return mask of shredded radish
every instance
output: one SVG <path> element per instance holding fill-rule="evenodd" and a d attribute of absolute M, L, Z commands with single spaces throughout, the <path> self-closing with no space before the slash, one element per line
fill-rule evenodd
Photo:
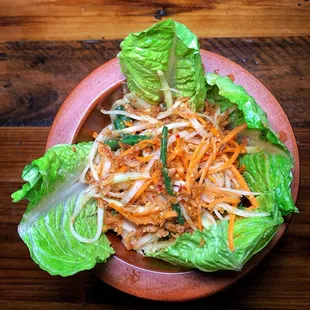
<path fill-rule="evenodd" d="M 229 213 L 244 217 L 263 217 L 270 216 L 270 213 L 266 212 L 262 212 L 250 211 L 241 210 L 235 207 L 233 207 L 225 203 L 220 203 L 216 205 L 215 208 L 221 208 L 225 210 Z"/>
<path fill-rule="evenodd" d="M 93 162 L 95 156 L 98 149 L 99 143 L 103 141 L 104 139 L 108 138 L 107 132 L 111 130 L 112 130 L 113 126 L 111 124 L 102 129 L 102 130 L 97 137 L 94 142 L 89 154 L 88 159 L 90 169 L 92 173 L 94 179 L 97 181 L 99 180 L 99 177 L 94 167 Z"/>
<path fill-rule="evenodd" d="M 180 180 L 176 180 L 174 183 L 174 185 L 179 186 L 183 186 L 187 183 L 184 181 Z"/>
<path fill-rule="evenodd" d="M 130 113 L 126 111 L 118 110 L 107 111 L 102 109 L 101 111 L 103 114 L 114 115 L 123 115 L 135 120 L 144 121 L 148 122 L 152 124 L 157 124 L 158 122 L 158 120 L 152 117 L 146 115 L 144 116 L 137 115 L 133 113 Z"/>
<path fill-rule="evenodd" d="M 181 104 L 181 101 L 176 101 L 173 105 L 172 107 L 167 110 L 163 112 L 161 112 L 158 114 L 157 119 L 163 119 L 173 114 L 175 109 Z"/>
<path fill-rule="evenodd" d="M 123 223 L 122 227 L 124 231 L 128 232 L 135 231 L 136 231 L 136 229 L 128 220 L 124 220 Z"/>
<path fill-rule="evenodd" d="M 221 214 L 217 209 L 213 209 L 214 212 L 218 218 L 222 221 L 224 220 L 223 216 Z"/>
<path fill-rule="evenodd" d="M 80 177 L 79 182 L 82 183 L 86 183 L 85 176 L 86 178 L 86 174 L 90 168 L 90 166 L 88 163 L 83 170 Z"/>
<path fill-rule="evenodd" d="M 165 125 L 167 126 L 165 127 L 168 127 L 168 130 L 173 129 L 179 128 L 190 127 L 190 122 L 182 121 L 184 122 L 177 122 Z M 163 129 L 163 127 L 161 127 L 157 129 L 153 132 L 154 133 L 150 132 L 154 135 L 152 136 L 156 136 L 160 134 L 161 134 L 161 133 Z"/>
<path fill-rule="evenodd" d="M 95 194 L 96 190 L 96 185 L 92 185 L 88 187 L 88 188 L 81 192 L 76 202 L 75 208 L 73 213 L 70 219 L 70 230 L 73 236 L 79 241 L 85 243 L 92 243 L 96 242 L 99 238 L 102 232 L 103 222 L 104 213 L 104 209 L 98 206 L 97 211 L 97 230 L 95 236 L 92 238 L 86 238 L 77 233 L 74 227 L 74 223 L 76 219 L 79 215 L 83 209 L 84 207 Z"/>
<path fill-rule="evenodd" d="M 187 213 L 185 208 L 183 204 L 179 202 L 180 209 L 183 216 L 193 230 L 197 230 L 198 229 L 196 225 L 193 222 Z"/>
<path fill-rule="evenodd" d="M 93 243 L 97 241 L 101 235 L 102 231 L 104 214 L 104 209 L 98 206 L 97 211 L 97 230 L 95 236 L 92 238 L 86 238 L 77 233 L 74 227 L 74 223 L 72 219 L 70 222 L 70 231 L 73 236 L 79 241 L 83 243 Z"/>
<path fill-rule="evenodd" d="M 150 243 L 158 240 L 159 238 L 154 234 L 149 234 L 151 233 L 147 234 L 138 240 L 134 245 L 134 249 L 138 249 L 147 243 Z"/>
<path fill-rule="evenodd" d="M 157 74 L 159 77 L 160 81 L 162 85 L 163 93 L 164 93 L 165 101 L 167 109 L 171 108 L 173 104 L 172 93 L 168 83 L 167 82 L 167 81 L 164 74 L 160 69 L 159 71 L 158 69 Z"/>
<path fill-rule="evenodd" d="M 125 134 L 134 133 L 138 131 L 143 130 L 149 127 L 149 124 L 147 123 L 143 123 L 135 126 L 133 126 L 118 130 L 114 130 L 113 133 L 113 134 L 117 134 L 118 135 L 123 133 Z"/>
<path fill-rule="evenodd" d="M 102 177 L 104 178 L 108 176 L 109 172 L 110 169 L 112 165 L 110 160 L 106 157 L 105 159 L 104 157 L 104 165 L 102 171 Z"/>
<path fill-rule="evenodd" d="M 134 180 L 147 179 L 151 177 L 149 173 L 143 172 L 145 173 L 133 172 L 128 172 L 122 173 L 124 172 L 120 172 L 118 173 L 114 173 L 109 175 L 103 182 L 104 185 L 110 184 L 114 184 L 124 182 L 132 181 Z"/>
<path fill-rule="evenodd" d="M 194 118 L 190 118 L 189 120 L 192 125 L 195 129 L 200 135 L 201 137 L 205 137 L 209 135 L 209 134 L 203 127 L 199 122 L 198 120 Z"/>
<path fill-rule="evenodd" d="M 225 192 L 229 192 L 244 196 L 254 195 L 253 196 L 261 195 L 263 193 L 257 192 L 253 192 L 241 190 L 231 189 L 220 187 L 214 187 L 214 189 L 220 190 Z"/>
<path fill-rule="evenodd" d="M 210 202 L 214 201 L 214 198 L 205 194 L 204 192 L 202 195 L 201 193 L 201 199 L 206 202 L 208 203 L 212 203 Z"/>
<path fill-rule="evenodd" d="M 108 194 L 109 196 L 117 198 L 123 198 L 125 194 L 126 193 L 117 193 L 109 191 Z"/>
<path fill-rule="evenodd" d="M 205 118 L 210 122 L 211 122 L 216 129 L 219 129 L 218 124 L 213 120 L 215 119 L 211 119 L 213 118 L 209 116 L 202 113 L 197 113 L 197 115 Z"/>
<path fill-rule="evenodd" d="M 138 252 L 142 255 L 144 254 L 143 251 L 147 251 L 149 253 L 153 253 L 161 249 L 166 248 L 169 246 L 173 245 L 175 243 L 175 239 L 173 238 L 169 239 L 171 240 L 163 241 L 157 241 L 143 245 L 140 250 L 136 251 Z"/>
<path fill-rule="evenodd" d="M 126 94 L 123 98 L 118 100 L 114 102 L 111 108 L 112 111 L 117 109 L 119 106 L 124 105 L 129 102 L 127 99 L 127 98 Z M 110 116 L 111 121 L 113 124 L 113 122 L 116 118 L 118 116 L 113 114 L 111 115 Z"/>
<path fill-rule="evenodd" d="M 229 176 L 225 173 L 224 177 L 225 183 L 225 188 L 231 189 L 231 182 Z"/>
<path fill-rule="evenodd" d="M 210 225 L 215 224 L 216 224 L 216 222 L 212 215 L 206 210 L 205 210 L 202 215 L 202 225 L 206 230 Z"/>
<path fill-rule="evenodd" d="M 135 195 L 141 187 L 144 184 L 145 180 L 139 180 L 135 182 L 127 193 L 122 199 L 123 206 L 124 205 L 126 205 Z"/>
<path fill-rule="evenodd" d="M 130 94 L 125 95 L 126 99 L 130 101 L 133 106 L 137 109 L 143 110 L 147 110 L 152 108 L 152 105 L 151 105 L 144 100 L 140 98 L 135 94 L 134 93 L 130 93 Z"/>

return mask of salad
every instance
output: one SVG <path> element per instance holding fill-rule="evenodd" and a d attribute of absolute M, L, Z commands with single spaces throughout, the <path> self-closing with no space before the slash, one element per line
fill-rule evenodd
<path fill-rule="evenodd" d="M 18 228 L 18 233 L 29 249 L 32 259 L 43 269 L 53 275 L 70 276 L 80 271 L 93 268 L 96 263 L 105 262 L 114 252 L 105 234 L 109 229 L 120 236 L 125 247 L 142 255 L 159 259 L 175 264 L 210 272 L 221 270 L 240 271 L 245 263 L 256 253 L 263 249 L 274 236 L 286 215 L 298 211 L 293 202 L 290 187 L 292 176 L 293 159 L 289 151 L 269 125 L 266 114 L 242 86 L 236 84 L 228 77 L 205 71 L 202 64 L 197 37 L 184 25 L 169 19 L 154 25 L 145 31 L 130 34 L 121 44 L 121 51 L 118 56 L 122 71 L 127 79 L 123 87 L 123 97 L 114 102 L 110 111 L 102 110 L 102 114 L 110 115 L 111 123 L 100 131 L 93 133 L 93 141 L 69 145 L 57 145 L 47 151 L 45 155 L 24 168 L 22 176 L 26 183 L 12 195 L 14 203 L 26 198 L 29 203 Z"/>

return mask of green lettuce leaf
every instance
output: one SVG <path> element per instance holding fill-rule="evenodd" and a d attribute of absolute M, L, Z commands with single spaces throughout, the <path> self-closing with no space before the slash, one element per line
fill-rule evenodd
<path fill-rule="evenodd" d="M 267 217 L 245 218 L 236 220 L 234 227 L 234 242 L 235 250 L 231 251 L 228 246 L 228 221 L 224 221 L 211 225 L 202 232 L 198 230 L 194 231 L 192 234 L 186 233 L 180 236 L 173 245 L 153 253 L 147 251 L 146 256 L 155 257 L 174 264 L 192 268 L 197 268 L 206 272 L 212 272 L 220 270 L 229 270 L 240 271 L 245 263 L 256 253 L 266 246 L 273 237 L 283 220 L 276 208 L 272 215 Z M 270 204 L 271 202 L 268 196 L 264 203 Z"/>
<path fill-rule="evenodd" d="M 43 269 L 54 275 L 68 276 L 80 271 L 92 268 L 96 263 L 105 261 L 113 252 L 105 235 L 101 235 L 97 241 L 91 244 L 81 243 L 73 237 L 70 231 L 70 218 L 73 212 L 77 198 L 87 186 L 78 182 L 81 173 L 87 163 L 87 159 L 92 143 L 82 143 L 75 145 L 58 145 L 52 148 L 42 157 L 34 161 L 23 170 L 23 177 L 27 182 L 21 189 L 11 195 L 14 202 L 24 199 L 30 200 L 28 206 L 18 227 L 18 233 L 28 247 L 33 260 Z M 84 237 L 90 238 L 95 235 L 97 227 L 96 203 L 92 200 L 83 210 L 76 220 L 74 226 L 77 232 Z"/>
<path fill-rule="evenodd" d="M 292 197 L 290 185 L 292 181 L 292 175 L 291 170 L 293 166 L 290 159 L 288 157 L 265 152 L 261 152 L 256 154 L 246 154 L 240 158 L 240 165 L 246 166 L 243 174 L 252 191 L 261 192 L 265 194 L 269 194 L 272 196 L 274 203 L 283 215 L 287 215 L 293 212 L 298 212 L 298 209 L 296 208 Z"/>
<path fill-rule="evenodd" d="M 86 164 L 88 154 L 92 146 L 92 142 L 80 143 L 76 145 L 57 145 L 47 151 L 44 156 L 35 160 L 29 165 L 25 167 L 22 173 L 22 177 L 27 183 L 24 184 L 21 189 L 12 194 L 13 202 L 17 202 L 23 199 L 27 199 L 30 203 L 27 210 L 30 211 L 41 199 L 57 190 L 57 189 L 66 187 L 66 183 L 73 184 L 79 179 L 80 175 Z"/>
<path fill-rule="evenodd" d="M 121 44 L 121 51 L 118 55 L 122 71 L 126 75 L 128 88 L 141 98 L 154 105 L 160 103 L 163 97 L 162 85 L 157 74 L 158 70 L 164 72 L 167 81 L 170 87 L 178 89 L 181 93 L 181 97 L 190 97 L 191 106 L 193 110 L 198 110 L 203 107 L 206 93 L 204 74 L 197 37 L 186 27 L 182 24 L 169 19 L 162 22 L 157 23 L 144 31 L 137 33 L 132 33 L 127 36 Z"/>
<path fill-rule="evenodd" d="M 238 111 L 234 112 L 231 119 L 234 125 L 238 125 L 246 121 L 249 129 L 256 129 L 261 132 L 260 139 L 266 140 L 279 147 L 289 155 L 289 151 L 279 138 L 279 136 L 273 131 L 268 122 L 266 113 L 262 110 L 253 97 L 249 95 L 245 89 L 240 85 L 235 84 L 230 78 L 213 73 L 206 73 L 207 89 L 207 93 L 206 97 L 209 102 L 220 105 L 222 111 L 223 111 L 237 104 Z M 242 114 L 238 113 L 242 111 Z"/>
<path fill-rule="evenodd" d="M 73 212 L 77 195 L 81 189 L 77 188 L 75 195 L 71 196 L 65 204 L 60 204 L 54 207 L 44 216 L 39 217 L 21 237 L 28 247 L 32 258 L 41 268 L 53 275 L 69 276 L 83 270 L 88 270 L 94 267 L 97 262 L 105 262 L 108 257 L 114 253 L 106 236 L 103 233 L 96 242 L 91 244 L 82 243 L 73 237 L 70 231 L 70 218 Z M 82 212 L 77 218 L 75 222 L 75 228 L 78 233 L 84 237 L 91 238 L 95 235 L 97 227 L 96 207 L 96 203 L 92 202 L 85 206 Z"/>

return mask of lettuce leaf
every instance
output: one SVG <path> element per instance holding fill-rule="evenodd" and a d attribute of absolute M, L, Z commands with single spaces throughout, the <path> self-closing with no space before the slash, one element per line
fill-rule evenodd
<path fill-rule="evenodd" d="M 261 132 L 260 139 L 266 140 L 279 147 L 289 155 L 290 153 L 277 134 L 272 129 L 268 122 L 266 113 L 262 110 L 253 97 L 249 95 L 245 89 L 240 85 L 235 84 L 230 78 L 210 72 L 206 74 L 207 90 L 206 98 L 209 102 L 220 105 L 222 111 L 235 105 L 237 105 L 238 110 L 232 114 L 232 122 L 236 125 L 246 122 L 249 129 L 256 129 Z M 242 111 L 242 114 L 238 113 Z"/>
<path fill-rule="evenodd" d="M 261 152 L 257 154 L 246 154 L 240 158 L 240 165 L 243 165 L 246 169 L 243 174 L 252 191 L 261 192 L 265 194 L 269 194 L 272 196 L 274 203 L 280 211 L 283 216 L 287 215 L 293 212 L 298 212 L 298 209 L 296 208 L 292 197 L 290 185 L 292 181 L 292 175 L 291 170 L 293 166 L 290 159 L 288 157 L 265 152 Z"/>
<path fill-rule="evenodd" d="M 162 22 L 157 23 L 144 31 L 137 33 L 132 33 L 127 36 L 121 44 L 121 51 L 118 55 L 122 71 L 126 75 L 128 88 L 138 96 L 153 105 L 159 104 L 163 97 L 162 85 L 157 74 L 158 70 L 164 72 L 167 81 L 170 87 L 178 89 L 181 93 L 181 97 L 190 97 L 191 106 L 193 110 L 198 110 L 203 107 L 206 93 L 206 89 L 204 75 L 204 71 L 199 50 L 199 44 L 196 36 L 186 27 L 182 24 L 169 19 Z"/>
<path fill-rule="evenodd" d="M 70 276 L 80 271 L 92 269 L 97 262 L 105 262 L 108 257 L 114 253 L 106 236 L 103 233 L 96 242 L 91 244 L 82 243 L 73 237 L 70 231 L 70 218 L 74 210 L 76 198 L 82 188 L 76 187 L 76 189 L 71 197 L 63 204 L 56 205 L 44 216 L 40 216 L 27 230 L 21 237 L 29 249 L 32 259 L 44 270 L 53 275 Z M 95 235 L 97 227 L 97 218 L 96 214 L 97 210 L 96 203 L 92 202 L 85 206 L 83 210 L 76 220 L 74 225 L 77 232 L 84 237 L 91 238 Z"/>
<path fill-rule="evenodd" d="M 211 225 L 202 232 L 198 230 L 194 231 L 192 234 L 186 233 L 180 236 L 173 245 L 153 253 L 147 251 L 146 255 L 150 257 L 155 257 L 174 264 L 192 268 L 197 268 L 206 272 L 212 272 L 220 270 L 229 270 L 240 271 L 245 263 L 256 253 L 266 246 L 273 237 L 283 220 L 278 211 L 275 208 L 273 214 L 267 217 L 245 218 L 236 220 L 234 227 L 234 240 L 235 250 L 231 251 L 228 246 L 228 221 L 224 221 Z M 264 203 L 269 205 L 268 209 L 270 209 L 270 205 L 273 201 L 267 196 Z"/>
<path fill-rule="evenodd" d="M 44 156 L 35 160 L 29 165 L 25 167 L 22 173 L 22 178 L 28 182 L 24 184 L 21 189 L 13 193 L 12 196 L 13 202 L 17 202 L 23 199 L 28 199 L 30 203 L 27 209 L 29 211 L 44 197 L 51 194 L 59 188 L 65 188 L 66 183 L 73 184 L 79 179 L 80 175 L 86 164 L 88 154 L 92 146 L 92 142 L 80 143 L 76 145 L 57 145 L 47 151 Z"/>
<path fill-rule="evenodd" d="M 53 275 L 69 276 L 79 271 L 92 268 L 96 262 L 103 262 L 114 252 L 104 234 L 94 243 L 90 244 L 81 243 L 72 236 L 70 230 L 70 217 L 73 211 L 77 197 L 87 185 L 77 182 L 87 162 L 87 158 L 92 145 L 91 143 L 80 143 L 76 145 L 58 145 L 48 150 L 44 156 L 35 160 L 25 168 L 22 174 L 24 180 L 28 181 L 21 189 L 12 194 L 13 201 L 16 202 L 22 199 L 30 200 L 28 206 L 18 227 L 18 233 L 28 247 L 32 258 L 40 267 Z M 75 229 L 84 237 L 94 236 L 97 226 L 96 204 L 93 202 L 86 206 L 75 222 Z"/>

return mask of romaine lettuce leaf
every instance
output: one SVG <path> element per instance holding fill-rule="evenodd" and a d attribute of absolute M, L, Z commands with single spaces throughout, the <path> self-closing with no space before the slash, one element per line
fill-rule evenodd
<path fill-rule="evenodd" d="M 253 97 L 249 95 L 245 89 L 240 85 L 235 84 L 229 77 L 221 76 L 217 74 L 208 72 L 206 75 L 207 87 L 207 95 L 206 97 L 209 102 L 220 105 L 223 111 L 236 104 L 239 111 L 241 111 L 243 115 L 235 111 L 232 116 L 232 120 L 236 126 L 245 121 L 250 129 L 258 129 L 261 133 L 261 138 L 270 142 L 279 147 L 289 155 L 289 152 L 277 134 L 273 131 L 268 122 L 266 113 L 262 110 Z"/>
<path fill-rule="evenodd" d="M 75 206 L 76 198 L 82 188 L 76 187 L 76 190 L 66 203 L 56 205 L 44 216 L 39 217 L 27 230 L 21 237 L 28 247 L 32 258 L 41 268 L 53 275 L 69 276 L 83 270 L 88 270 L 94 267 L 97 262 L 105 262 L 108 257 L 114 253 L 106 236 L 103 233 L 96 242 L 91 244 L 82 243 L 73 237 L 70 231 L 70 220 Z M 74 225 L 77 232 L 84 237 L 91 238 L 95 235 L 97 227 L 97 220 L 96 211 L 97 213 L 96 201 L 86 205 L 81 213 L 77 218 Z"/>
<path fill-rule="evenodd" d="M 154 25 L 142 32 L 129 34 L 121 44 L 121 51 L 118 55 L 122 71 L 126 75 L 128 88 L 141 98 L 154 105 L 159 103 L 163 97 L 162 86 L 157 73 L 159 69 L 163 72 L 170 87 L 178 89 L 181 93 L 182 97 L 190 97 L 191 106 L 193 110 L 198 110 L 203 107 L 206 93 L 204 74 L 197 37 L 186 27 L 182 24 L 169 19 Z"/>
<path fill-rule="evenodd" d="M 229 270 L 240 271 L 245 263 L 256 253 L 266 246 L 276 232 L 283 220 L 276 208 L 271 216 L 265 217 L 245 218 L 236 220 L 234 227 L 234 242 L 235 250 L 231 251 L 228 246 L 228 221 L 217 222 L 216 224 L 210 225 L 208 229 L 202 231 L 196 230 L 191 234 L 187 233 L 180 236 L 173 245 L 153 253 L 147 251 L 146 256 L 155 257 L 161 259 L 176 265 L 181 265 L 186 267 L 197 268 L 206 272 L 212 272 L 220 270 Z M 268 199 L 265 203 L 271 204 Z"/>
<path fill-rule="evenodd" d="M 52 148 L 42 157 L 34 161 L 23 170 L 23 177 L 27 182 L 21 189 L 11 195 L 14 202 L 24 199 L 30 200 L 28 206 L 18 227 L 18 233 L 28 247 L 32 258 L 43 269 L 54 275 L 69 276 L 79 271 L 92 268 L 96 262 L 104 261 L 114 252 L 104 234 L 94 243 L 90 244 L 81 243 L 73 237 L 70 231 L 70 217 L 75 206 L 76 197 L 84 190 L 87 185 L 77 182 L 87 162 L 87 158 L 92 145 L 92 142 L 73 145 L 58 145 Z M 86 206 L 75 222 L 74 226 L 78 233 L 85 237 L 94 236 L 97 228 L 97 219 L 95 202 Z"/>
<path fill-rule="evenodd" d="M 87 143 L 80 143 L 76 145 L 57 145 L 47 151 L 44 156 L 35 160 L 29 165 L 25 167 L 22 173 L 22 178 L 28 182 L 24 184 L 21 189 L 12 194 L 13 202 L 17 202 L 23 199 L 27 199 L 30 203 L 28 207 L 28 212 L 44 197 L 51 194 L 59 188 L 65 188 L 66 183 L 73 184 L 78 180 L 83 169 L 86 163 L 88 154 L 92 146 L 92 142 Z"/>
<path fill-rule="evenodd" d="M 290 159 L 285 156 L 268 153 L 264 151 L 256 154 L 246 154 L 240 158 L 240 165 L 243 165 L 246 169 L 243 174 L 251 190 L 271 195 L 275 204 L 280 211 L 282 215 L 287 215 L 293 212 L 298 212 L 298 209 L 296 208 L 292 197 L 290 185 L 292 180 L 292 175 L 291 170 L 293 166 Z"/>

